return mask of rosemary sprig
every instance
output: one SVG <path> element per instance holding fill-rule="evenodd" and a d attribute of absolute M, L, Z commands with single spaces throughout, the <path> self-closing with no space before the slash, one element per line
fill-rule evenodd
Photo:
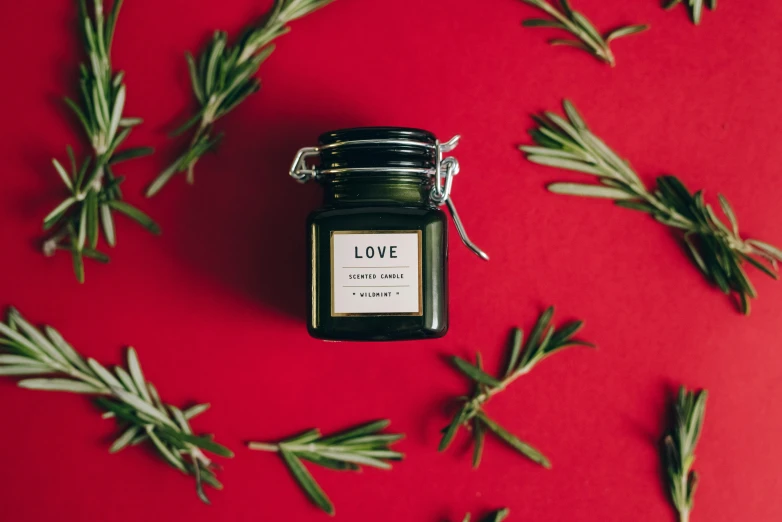
<path fill-rule="evenodd" d="M 443 429 L 443 434 L 438 451 L 446 451 L 461 425 L 471 431 L 474 445 L 473 458 L 473 467 L 478 468 L 482 456 L 485 434 L 487 430 L 527 458 L 547 468 L 551 467 L 549 460 L 535 448 L 522 441 L 495 422 L 484 412 L 484 407 L 491 397 L 504 390 L 518 378 L 528 373 L 538 363 L 552 354 L 565 348 L 578 345 L 593 347 L 593 345 L 573 338 L 583 325 L 583 321 L 573 321 L 557 329 L 551 325 L 554 311 L 553 305 L 540 315 L 524 345 L 524 332 L 518 328 L 514 329 L 505 371 L 499 376 L 493 376 L 484 371 L 480 352 L 476 356 L 476 363 L 472 364 L 456 356 L 451 359 L 454 367 L 470 379 L 473 385 L 472 394 L 458 398 L 460 406 L 447 427 Z"/>
<path fill-rule="evenodd" d="M 501 522 L 507 518 L 510 512 L 509 508 L 504 508 L 488 515 L 482 519 L 482 522 Z M 462 522 L 471 522 L 471 516 L 468 512 L 464 518 Z"/>
<path fill-rule="evenodd" d="M 695 457 L 694 453 L 701 433 L 703 424 L 707 397 L 707 391 L 696 392 L 687 390 L 682 386 L 679 390 L 674 406 L 672 425 L 665 438 L 662 456 L 668 479 L 668 484 L 672 502 L 677 510 L 680 522 L 688 522 L 693 505 L 694 496 L 698 481 L 698 475 L 692 468 Z"/>
<path fill-rule="evenodd" d="M 717 0 L 687 0 L 687 4 L 692 22 L 696 25 L 699 25 L 701 20 L 705 4 L 712 11 L 716 9 L 717 5 Z M 683 2 L 680 0 L 664 0 L 663 5 L 664 9 L 668 10 Z"/>
<path fill-rule="evenodd" d="M 95 158 L 88 156 L 78 167 L 72 148 L 67 146 L 70 169 L 66 169 L 56 158 L 52 162 L 69 195 L 44 218 L 43 229 L 51 232 L 43 247 L 44 255 L 51 256 L 59 249 L 71 251 L 75 273 L 79 283 L 84 281 L 84 256 L 106 263 L 109 259 L 107 255 L 97 250 L 100 228 L 108 246 L 113 247 L 116 243 L 114 214 L 118 212 L 136 221 L 154 234 L 159 234 L 161 229 L 145 214 L 124 200 L 119 186 L 124 178 L 113 173 L 113 166 L 122 161 L 150 154 L 152 149 L 145 147 L 118 149 L 141 119 L 123 117 L 127 89 L 123 82 L 124 72 L 113 73 L 110 57 L 111 46 L 122 0 L 115 1 L 107 18 L 103 12 L 103 0 L 95 0 L 92 13 L 88 11 L 85 0 L 80 0 L 80 18 L 86 46 L 88 62 L 80 66 L 80 104 L 65 96 L 65 102 L 79 120 L 89 140 Z"/>
<path fill-rule="evenodd" d="M 203 489 L 204 483 L 218 489 L 223 489 L 214 472 L 216 465 L 204 452 L 226 457 L 234 456 L 230 450 L 214 442 L 212 435 L 198 436 L 193 434 L 189 420 L 207 410 L 208 404 L 200 404 L 184 410 L 162 402 L 155 387 L 145 379 L 135 349 L 127 349 L 127 369 L 117 366 L 111 371 L 93 359 L 81 357 L 54 328 L 45 325 L 43 332 L 26 321 L 15 309 L 10 308 L 6 324 L 0 321 L 0 375 L 25 377 L 17 384 L 23 388 L 38 390 L 69 392 L 96 396 L 96 404 L 106 411 L 104 418 L 116 418 L 123 426 L 123 432 L 112 445 L 109 451 L 113 453 L 130 446 L 150 441 L 158 452 L 170 465 L 184 473 L 194 476 L 198 495 L 204 503 L 209 503 Z"/>
<path fill-rule="evenodd" d="M 296 482 L 314 504 L 330 515 L 334 515 L 335 511 L 332 503 L 302 463 L 305 460 L 324 467 L 337 470 L 359 470 L 361 465 L 383 469 L 390 469 L 391 465 L 386 461 L 398 461 L 405 456 L 401 453 L 390 449 L 390 445 L 404 437 L 400 434 L 379 433 L 391 423 L 387 420 L 379 420 L 350 428 L 337 434 L 324 437 L 318 429 L 313 429 L 277 443 L 251 442 L 247 446 L 253 450 L 276 452 L 280 454 Z"/>
<path fill-rule="evenodd" d="M 559 0 L 559 9 L 546 0 L 521 0 L 524 2 L 543 11 L 551 17 L 551 19 L 529 19 L 522 22 L 525 27 L 539 27 L 559 29 L 569 32 L 576 39 L 553 39 L 548 42 L 552 45 L 563 45 L 573 47 L 587 52 L 611 66 L 615 66 L 615 58 L 610 46 L 610 42 L 619 38 L 642 32 L 648 29 L 650 25 L 633 25 L 621 27 L 608 32 L 603 35 L 596 28 L 583 14 L 573 9 L 568 0 Z"/>
<path fill-rule="evenodd" d="M 189 147 L 153 181 L 145 194 L 150 197 L 158 193 L 176 173 L 185 173 L 188 184 L 194 183 L 194 167 L 201 156 L 216 147 L 222 137 L 222 133 L 214 135 L 214 123 L 235 108 L 249 96 L 260 89 L 260 81 L 254 77 L 260 66 L 275 49 L 270 43 L 290 30 L 288 24 L 328 4 L 334 0 L 275 0 L 274 5 L 260 26 L 248 28 L 235 46 L 227 45 L 227 33 L 216 30 L 211 41 L 196 61 L 190 53 L 186 53 L 193 91 L 199 105 L 199 111 L 172 134 L 177 135 L 194 128 Z"/>
<path fill-rule="evenodd" d="M 725 197 L 718 194 L 719 202 L 729 224 L 724 224 L 716 214 L 711 205 L 705 203 L 702 190 L 692 194 L 676 176 L 661 176 L 657 178 L 657 189 L 648 190 L 627 161 L 621 158 L 600 139 L 592 133 L 572 103 L 566 100 L 563 105 L 568 120 L 548 111 L 541 117 L 534 117 L 538 127 L 530 132 L 537 146 L 520 146 L 527 155 L 527 159 L 535 163 L 579 172 L 595 176 L 600 184 L 554 183 L 547 187 L 553 193 L 611 199 L 619 206 L 648 213 L 658 221 L 679 231 L 693 261 L 708 280 L 719 287 L 726 295 L 737 294 L 742 313 L 749 314 L 749 298 L 756 298 L 756 292 L 742 266 L 745 261 L 773 278 L 777 279 L 777 263 L 782 260 L 782 250 L 762 241 L 741 238 L 735 213 Z"/>

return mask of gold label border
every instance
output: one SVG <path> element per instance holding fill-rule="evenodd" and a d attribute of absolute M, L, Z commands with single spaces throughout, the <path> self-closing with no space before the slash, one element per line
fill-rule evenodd
<path fill-rule="evenodd" d="M 412 316 L 420 317 L 423 316 L 423 276 L 422 259 L 423 255 L 422 246 L 422 230 L 341 230 L 339 231 L 331 231 L 330 236 L 331 287 L 331 317 L 357 317 Z M 334 313 L 335 274 L 334 253 L 334 236 L 338 234 L 411 234 L 413 233 L 417 234 L 418 242 L 418 312 L 380 313 Z"/>

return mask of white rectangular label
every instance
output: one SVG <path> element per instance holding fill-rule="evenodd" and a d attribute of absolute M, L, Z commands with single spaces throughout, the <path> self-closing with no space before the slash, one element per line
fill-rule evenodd
<path fill-rule="evenodd" d="M 399 314 L 397 315 L 421 315 L 421 231 L 392 231 L 386 232 L 338 231 L 332 233 L 332 316 Z"/>

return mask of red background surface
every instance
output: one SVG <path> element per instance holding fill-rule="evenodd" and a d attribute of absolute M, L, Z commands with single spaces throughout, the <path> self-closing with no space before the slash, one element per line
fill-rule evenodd
<path fill-rule="evenodd" d="M 529 164 L 514 147 L 526 140 L 530 112 L 557 108 L 562 96 L 574 100 L 598 134 L 629 159 L 645 179 L 674 172 L 692 187 L 723 192 L 732 200 L 746 234 L 780 245 L 782 81 L 782 5 L 774 1 L 724 2 L 695 29 L 682 8 L 666 14 L 654 0 L 635 2 L 580 0 L 579 6 L 601 27 L 649 21 L 653 31 L 614 43 L 619 66 L 613 70 L 576 51 L 548 47 L 546 30 L 522 29 L 519 21 L 537 13 L 519 1 L 415 0 L 342 0 L 297 23 L 262 69 L 263 90 L 218 125 L 227 135 L 219 153 L 200 162 L 194 189 L 177 178 L 157 199 L 145 200 L 140 193 L 176 150 L 164 133 L 192 106 L 183 51 L 197 50 L 215 27 L 236 33 L 268 6 L 256 0 L 210 2 L 134 0 L 126 3 L 119 21 L 113 62 L 127 72 L 128 114 L 147 120 L 132 136 L 132 145 L 154 144 L 159 154 L 123 165 L 127 199 L 153 215 L 165 230 L 160 239 L 123 220 L 110 266 L 89 263 L 84 287 L 75 282 L 67 255 L 46 259 L 37 251 L 41 219 L 64 195 L 49 160 L 84 140 L 58 98 L 73 92 L 80 49 L 75 33 L 75 2 L 14 2 L 5 4 L 0 26 L 3 42 L 0 220 L 0 302 L 17 306 L 31 321 L 55 325 L 79 350 L 108 364 L 120 362 L 124 345 L 136 346 L 147 374 L 168 402 L 210 401 L 214 408 L 193 423 L 238 452 L 225 466 L 223 492 L 212 492 L 213 507 L 198 503 L 191 483 L 142 448 L 107 454 L 114 428 L 83 397 L 20 390 L 8 378 L 0 381 L 0 521 L 181 520 L 199 521 L 324 520 L 305 500 L 276 456 L 243 450 L 246 439 L 273 440 L 315 425 L 329 431 L 382 416 L 392 419 L 408 458 L 389 472 L 371 470 L 359 475 L 313 469 L 344 521 L 457 521 L 463 514 L 508 505 L 514 521 L 673 521 L 662 485 L 656 445 L 662 428 L 667 394 L 680 383 L 712 391 L 696 466 L 702 475 L 693 521 L 781 520 L 782 416 L 781 285 L 753 272 L 760 297 L 748 319 L 702 280 L 667 230 L 645 217 L 601 202 L 549 195 L 544 183 L 580 177 Z M 455 196 L 471 235 L 493 256 L 482 263 L 451 237 L 451 331 L 442 340 L 385 344 L 325 343 L 308 338 L 305 327 L 305 215 L 319 204 L 319 186 L 300 187 L 285 176 L 297 148 L 313 144 L 321 131 L 356 125 L 406 125 L 431 129 L 444 139 L 463 134 Z M 549 302 L 558 305 L 561 319 L 585 318 L 584 337 L 599 344 L 599 351 L 575 349 L 547 361 L 489 404 L 491 415 L 552 458 L 551 472 L 533 465 L 491 438 L 480 470 L 472 472 L 462 437 L 447 455 L 436 452 L 446 399 L 464 392 L 467 384 L 442 361 L 446 353 L 468 356 L 480 348 L 492 369 L 500 362 L 510 327 L 529 324 Z"/>

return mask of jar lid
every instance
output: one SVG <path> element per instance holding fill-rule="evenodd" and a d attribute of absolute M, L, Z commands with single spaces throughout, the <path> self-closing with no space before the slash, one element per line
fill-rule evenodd
<path fill-rule="evenodd" d="M 319 138 L 320 163 L 319 172 L 323 174 L 343 174 L 360 173 L 369 171 L 384 172 L 408 173 L 412 175 L 427 176 L 436 168 L 438 142 L 434 134 L 424 130 L 398 127 L 367 127 L 338 130 L 322 134 Z"/>
<path fill-rule="evenodd" d="M 449 198 L 453 178 L 459 171 L 459 164 L 455 157 L 444 158 L 444 154 L 452 151 L 458 145 L 459 135 L 442 145 L 433 133 L 419 129 L 399 127 L 363 127 L 338 130 L 325 133 L 319 136 L 319 147 L 307 147 L 300 150 L 291 168 L 290 175 L 302 183 L 312 179 L 322 179 L 331 175 L 341 175 L 375 173 L 407 174 L 433 178 L 434 183 L 432 191 L 434 203 L 442 204 Z M 308 159 L 316 159 L 320 163 L 316 166 L 308 166 Z"/>
<path fill-rule="evenodd" d="M 451 197 L 453 179 L 460 171 L 459 162 L 454 156 L 444 157 L 444 155 L 454 150 L 461 138 L 457 135 L 442 144 L 433 133 L 420 129 L 397 127 L 366 127 L 344 129 L 325 133 L 319 136 L 319 147 L 306 147 L 299 150 L 289 171 L 290 176 L 302 183 L 315 179 L 322 179 L 327 176 L 378 173 L 408 174 L 432 179 L 430 200 L 438 206 L 447 205 L 463 242 L 481 258 L 488 260 L 488 256 L 468 239 Z M 319 158 L 319 165 L 307 165 L 310 158 Z"/>
<path fill-rule="evenodd" d="M 394 139 L 425 143 L 430 145 L 434 145 L 438 142 L 435 135 L 428 131 L 414 128 L 398 127 L 379 126 L 377 127 L 361 127 L 342 129 L 332 131 L 321 134 L 318 140 L 321 145 L 345 144 L 347 142 L 362 140 L 387 140 Z"/>

